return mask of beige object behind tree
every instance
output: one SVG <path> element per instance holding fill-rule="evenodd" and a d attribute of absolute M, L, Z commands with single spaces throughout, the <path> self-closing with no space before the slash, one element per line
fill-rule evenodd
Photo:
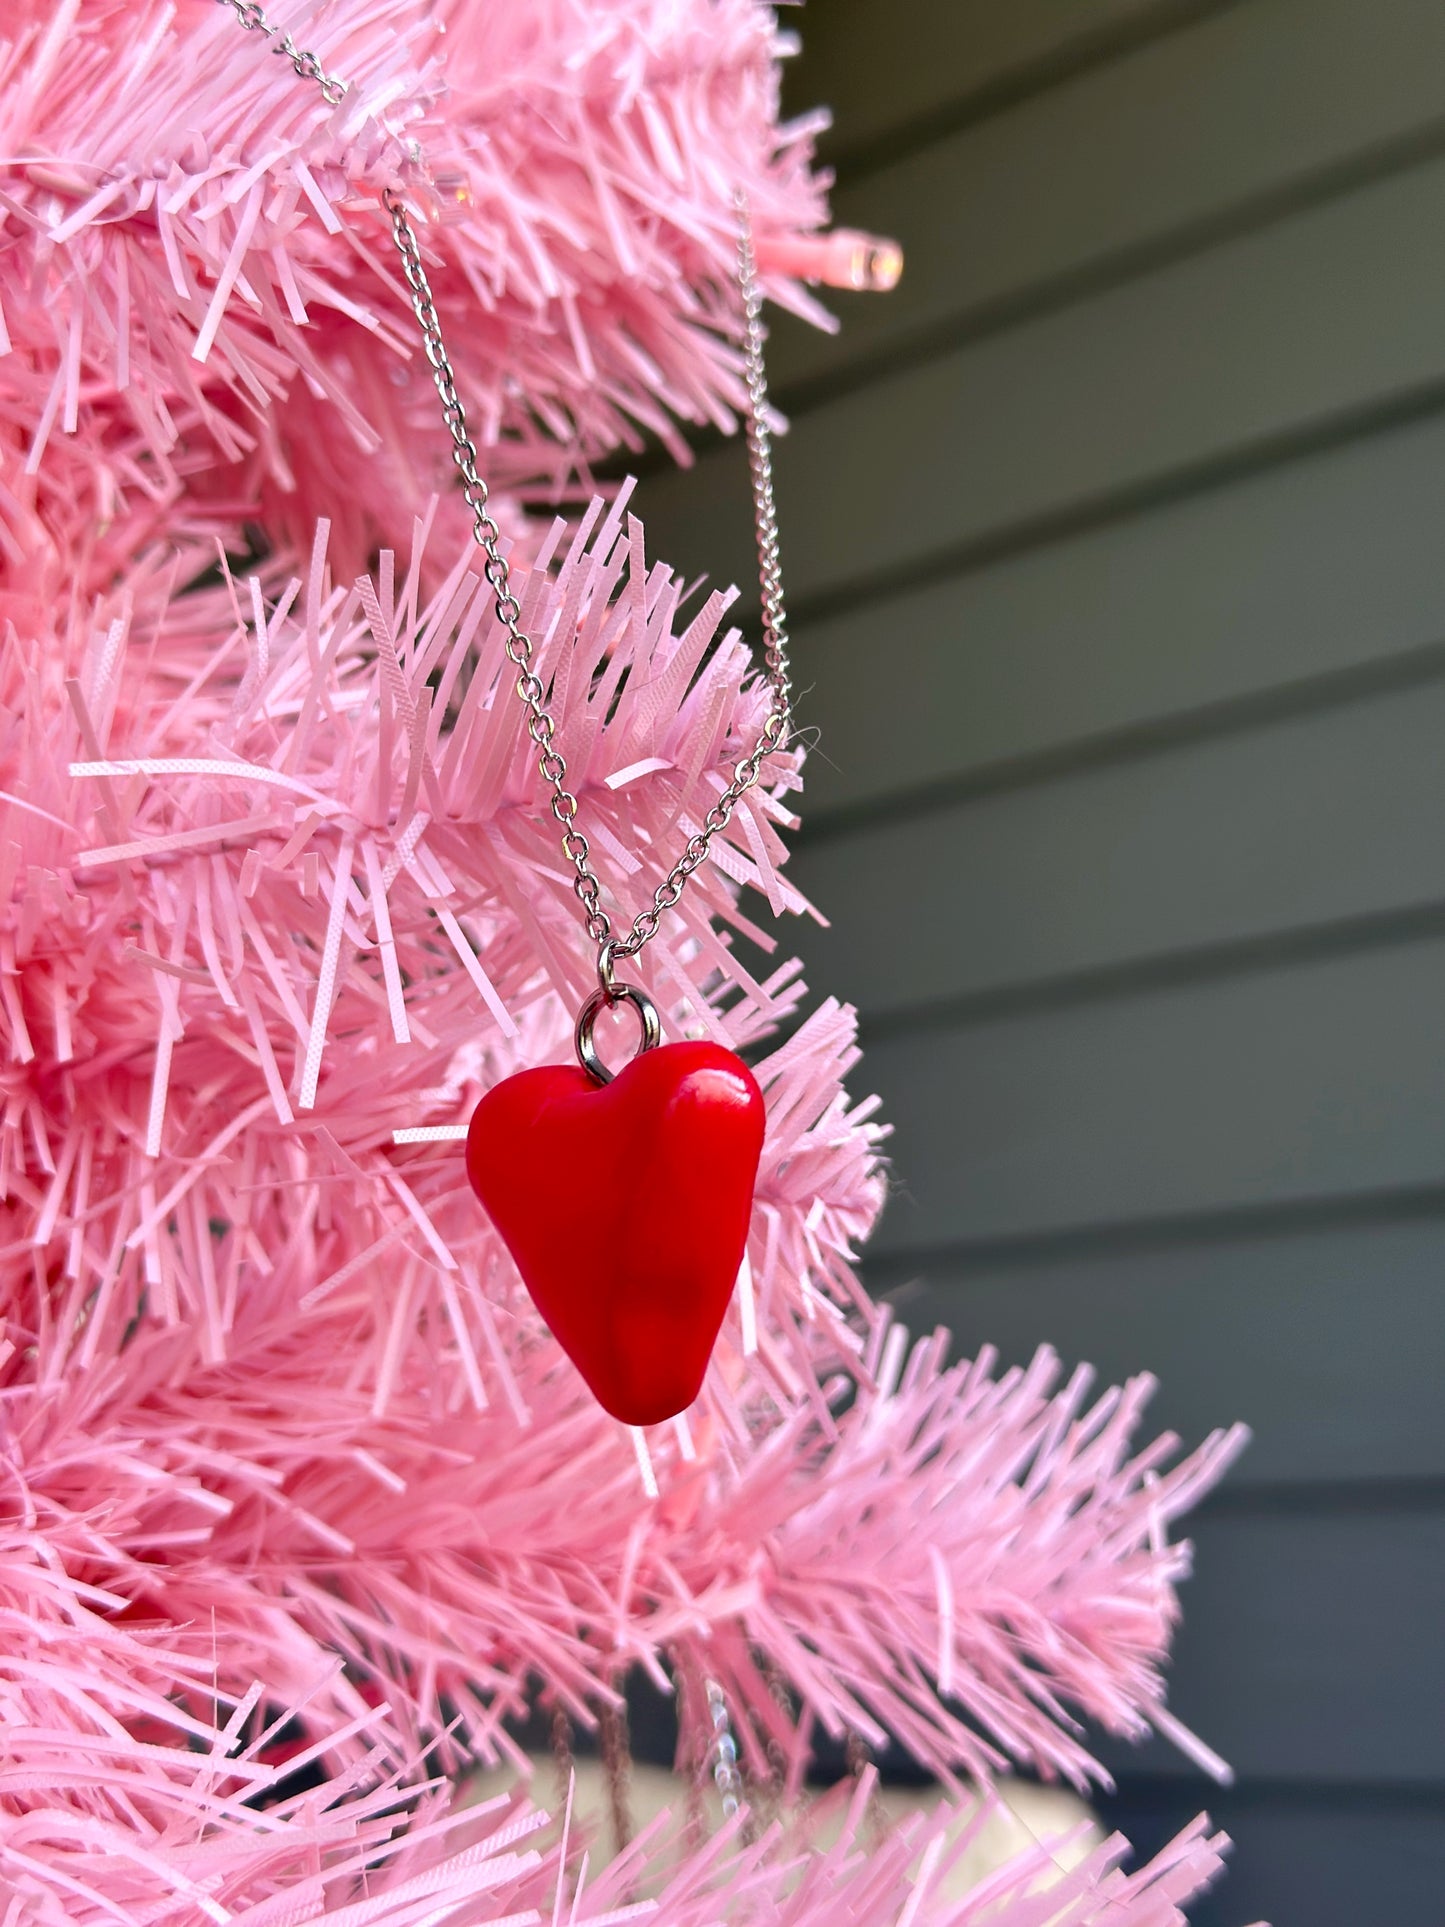
<path fill-rule="evenodd" d="M 1077 1864 L 1101 1840 L 1104 1832 L 1086 1804 L 1071 1791 L 1011 1779 L 998 1786 L 995 1806 L 949 1873 L 943 1891 L 950 1897 L 960 1896 L 1033 1845 L 1045 1845 L 1063 1871 Z M 574 1763 L 573 1828 L 586 1840 L 593 1869 L 606 1865 L 620 1851 L 611 1820 L 613 1795 L 604 1761 L 581 1757 Z M 684 1833 L 695 1793 L 683 1777 L 665 1768 L 633 1763 L 626 1768 L 625 1798 L 631 1830 L 637 1834 L 669 1809 Z M 910 1814 L 933 1811 L 943 1797 L 940 1787 L 879 1786 L 875 1793 L 880 1826 L 892 1826 Z M 523 1787 L 522 1778 L 505 1768 L 477 1775 L 471 1784 L 476 1799 L 489 1799 Z M 552 1759 L 534 1760 L 534 1797 L 562 1812 L 566 1791 L 551 1785 L 557 1771 Z M 825 1850 L 840 1832 L 843 1808 L 833 1803 L 820 1815 L 813 1844 Z M 722 1823 L 720 1801 L 709 1785 L 702 1801 L 708 1830 Z M 978 1808 L 964 1804 L 953 1837 L 967 1825 Z"/>

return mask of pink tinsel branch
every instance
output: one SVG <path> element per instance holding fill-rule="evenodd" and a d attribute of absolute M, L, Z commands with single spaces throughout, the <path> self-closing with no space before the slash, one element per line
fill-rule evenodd
<path fill-rule="evenodd" d="M 318 1736 L 356 1719 L 371 1680 L 391 1747 L 407 1757 L 453 1713 L 452 1757 L 506 1750 L 498 1724 L 537 1669 L 582 1719 L 628 1666 L 709 1668 L 729 1681 L 757 1758 L 781 1744 L 797 1780 L 812 1724 L 901 1739 L 937 1770 L 986 1774 L 1008 1754 L 1080 1780 L 1093 1770 L 1069 1709 L 1137 1734 L 1162 1704 L 1159 1674 L 1186 1554 L 1163 1529 L 1228 1462 L 1233 1434 L 1161 1473 L 1170 1442 L 1133 1452 L 1144 1386 L 1082 1408 L 1082 1380 L 1054 1392 L 1050 1363 L 994 1381 L 985 1360 L 946 1371 L 934 1340 L 912 1355 L 860 1292 L 849 1262 L 881 1199 L 871 1105 L 849 1107 L 839 1081 L 857 1059 L 849 1014 L 825 1003 L 758 1069 L 770 1115 L 748 1271 L 699 1409 L 648 1440 L 650 1503 L 628 1437 L 596 1410 L 540 1326 L 447 1147 L 392 1148 L 396 1123 L 462 1117 L 485 1081 L 559 1050 L 584 979 L 569 885 L 535 805 L 498 625 L 466 553 L 424 593 L 420 553 L 348 588 L 330 582 L 321 530 L 307 577 L 159 600 L 75 618 L 49 651 L 3 646 L 11 905 L 0 937 L 7 1030 L 5 1168 L 17 1235 L 3 1250 L 12 1477 L 61 1569 L 103 1589 L 193 1668 L 220 1650 L 226 1692 L 259 1679 Z M 671 849 L 754 734 L 763 702 L 715 595 L 688 616 L 668 570 L 649 566 L 623 498 L 550 535 L 521 592 L 571 771 L 626 904 L 646 901 Z M 802 988 L 791 966 L 758 984 L 719 938 L 745 881 L 787 909 L 803 905 L 778 874 L 786 758 L 648 957 L 675 1023 L 745 1045 L 791 1009 Z M 801 1708 L 795 1724 L 753 1663 L 766 1651 Z M 29 1553 L 8 1580 L 36 1608 Z"/>
<path fill-rule="evenodd" d="M 774 29 L 754 0 L 679 7 L 674 0 L 559 0 L 514 7 L 334 0 L 297 24 L 351 89 L 335 110 L 211 0 L 69 0 L 7 12 L 0 49 L 1 285 L 0 429 L 13 457 L 0 515 L 15 566 L 53 574 L 77 514 L 101 529 L 100 554 L 123 556 L 154 529 L 259 520 L 300 545 L 317 510 L 332 516 L 348 567 L 361 566 L 378 534 L 396 541 L 450 468 L 378 195 L 404 178 L 432 218 L 423 235 L 464 394 L 495 485 L 564 491 L 589 461 L 650 431 L 686 460 L 676 420 L 732 424 L 739 400 L 732 195 L 747 190 L 761 240 L 818 225 L 825 209 L 809 167 L 811 127 L 778 128 Z M 776 277 L 769 291 L 826 320 L 796 283 Z M 414 179 L 413 141 L 427 171 Z"/>

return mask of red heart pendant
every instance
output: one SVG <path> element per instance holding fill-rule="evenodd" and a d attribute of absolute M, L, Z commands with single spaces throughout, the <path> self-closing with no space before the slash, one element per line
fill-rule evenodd
<path fill-rule="evenodd" d="M 744 1255 L 765 1121 L 764 1098 L 751 1072 L 733 1052 L 707 1042 L 682 1042 L 642 1052 L 607 1085 L 599 1085 L 579 1066 L 546 1066 L 511 1075 L 482 1098 L 471 1119 L 466 1154 L 470 1182 L 507 1246 L 540 1313 L 605 1410 L 629 1425 L 653 1424 L 682 1412 L 697 1394 Z"/>

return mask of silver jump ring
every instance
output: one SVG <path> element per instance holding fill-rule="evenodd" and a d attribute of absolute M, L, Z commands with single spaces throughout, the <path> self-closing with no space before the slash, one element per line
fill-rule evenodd
<path fill-rule="evenodd" d="M 624 1002 L 630 1003 L 638 1014 L 641 1030 L 639 1055 L 658 1046 L 663 1038 L 658 1010 L 648 995 L 639 986 L 615 982 L 611 995 L 602 987 L 591 994 L 579 1013 L 575 1033 L 575 1046 L 581 1066 L 598 1085 L 605 1085 L 613 1080 L 614 1073 L 604 1065 L 595 1048 L 593 1032 L 596 1018 L 602 1010 Z"/>
<path fill-rule="evenodd" d="M 609 1002 L 616 1002 L 620 988 L 616 982 L 614 971 L 616 944 L 614 939 L 608 939 L 600 943 L 597 960 L 597 973 L 600 990 Z"/>

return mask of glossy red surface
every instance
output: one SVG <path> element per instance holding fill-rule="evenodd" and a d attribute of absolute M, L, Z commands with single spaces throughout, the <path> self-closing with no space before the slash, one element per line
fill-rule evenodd
<path fill-rule="evenodd" d="M 696 1397 L 745 1249 L 765 1119 L 763 1094 L 741 1058 L 715 1044 L 681 1042 L 640 1054 L 606 1086 L 597 1086 L 579 1066 L 548 1066 L 517 1073 L 487 1093 L 472 1116 L 466 1151 L 469 1180 L 508 1248 L 539 1311 L 602 1405 L 619 1420 L 636 1425 L 653 1424 L 683 1411 Z"/>

